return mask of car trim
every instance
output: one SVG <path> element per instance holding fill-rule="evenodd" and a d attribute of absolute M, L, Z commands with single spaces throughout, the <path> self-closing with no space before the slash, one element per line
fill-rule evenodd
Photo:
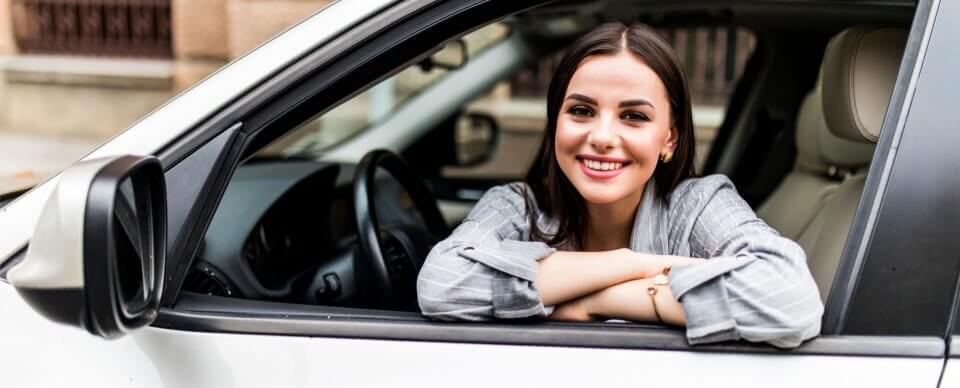
<path fill-rule="evenodd" d="M 948 353 L 948 358 L 960 358 L 960 337 L 955 335 L 951 335 L 949 340 Z"/>
<path fill-rule="evenodd" d="M 7 283 L 9 283 L 7 276 L 10 270 L 17 264 L 23 261 L 26 255 L 26 246 L 13 254 L 9 260 L 0 263 L 0 281 Z"/>
<path fill-rule="evenodd" d="M 182 205 L 186 209 L 168 207 L 168 214 L 180 215 L 185 214 L 183 224 L 174 225 L 171 232 L 175 235 L 167 238 L 172 240 L 165 269 L 165 284 L 161 296 L 161 306 L 172 305 L 178 293 L 171 290 L 179 290 L 192 261 L 200 247 L 199 239 L 203 237 L 212 219 L 234 170 L 239 163 L 240 150 L 245 140 L 243 122 L 237 122 L 202 146 L 199 150 L 189 155 L 186 161 L 191 161 L 191 157 L 196 157 L 197 163 L 178 164 L 168 170 L 167 175 L 171 177 L 171 190 L 177 190 L 179 174 L 204 174 L 202 178 L 192 183 L 201 187 L 192 200 L 178 197 L 188 192 L 185 190 L 173 191 L 168 194 L 173 199 L 167 203 L 181 202 L 194 204 L 192 206 Z M 209 164 L 209 168 L 201 167 Z M 212 147 L 207 150 L 202 147 Z"/>
<path fill-rule="evenodd" d="M 779 349 L 768 345 L 739 342 L 690 346 L 681 328 L 629 323 L 500 322 L 478 323 L 446 323 L 430 321 L 415 313 L 289 304 L 232 299 L 184 292 L 179 309 L 162 309 L 153 326 L 173 330 L 246 334 L 443 342 L 489 344 L 695 351 L 748 354 L 794 355 L 870 356 L 922 358 L 943 358 L 946 351 L 943 339 L 938 337 L 822 336 L 791 350 Z"/>

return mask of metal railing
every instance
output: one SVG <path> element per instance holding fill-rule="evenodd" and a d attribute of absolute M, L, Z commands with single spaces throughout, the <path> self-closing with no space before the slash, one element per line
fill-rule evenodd
<path fill-rule="evenodd" d="M 733 27 L 711 27 L 709 28 L 684 28 L 660 29 L 659 32 L 672 44 L 684 66 L 692 99 L 695 104 L 706 105 L 725 106 L 727 101 L 742 73 L 746 62 L 756 45 L 756 39 L 750 31 Z M 535 67 L 518 73 L 511 82 L 512 95 L 519 97 L 542 97 L 546 95 L 547 87 L 562 53 L 541 61 Z"/>
<path fill-rule="evenodd" d="M 12 0 L 11 7 L 15 40 L 19 51 L 23 53 L 81 55 L 125 57 L 172 57 L 170 0 Z"/>

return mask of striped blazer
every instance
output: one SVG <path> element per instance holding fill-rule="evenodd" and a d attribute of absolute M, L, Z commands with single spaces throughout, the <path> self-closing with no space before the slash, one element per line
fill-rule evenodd
<path fill-rule="evenodd" d="M 704 258 L 709 259 L 697 264 L 672 267 L 669 286 L 684 308 L 687 320 L 686 336 L 691 344 L 697 344 L 740 339 L 791 348 L 819 333 L 823 307 L 816 285 L 807 266 L 805 253 L 796 242 L 783 237 L 759 219 L 724 175 L 683 180 L 667 200 L 655 197 L 653 179 L 646 187 L 637 212 L 629 248 L 638 252 Z M 525 202 L 517 189 L 521 182 L 491 188 L 449 237 L 436 245 L 429 254 L 418 277 L 417 287 L 419 304 L 424 315 L 434 319 L 453 321 L 483 321 L 497 319 L 544 317 L 548 314 L 534 285 L 538 268 L 537 262 L 557 249 L 531 239 Z M 537 225 L 548 233 L 557 227 L 553 220 L 541 214 Z"/>

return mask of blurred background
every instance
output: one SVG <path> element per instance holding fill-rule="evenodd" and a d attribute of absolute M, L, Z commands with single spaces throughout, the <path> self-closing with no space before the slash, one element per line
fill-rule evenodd
<path fill-rule="evenodd" d="M 0 0 L 0 195 L 30 187 L 73 162 L 168 100 L 239 56 L 332 2 L 328 0 Z M 660 31 L 672 43 L 685 65 L 694 101 L 699 158 L 705 157 L 734 85 L 757 42 L 749 31 L 727 26 L 693 26 Z M 496 117 L 500 129 L 504 145 L 538 142 L 545 121 L 543 97 L 560 53 L 531 66 L 472 103 L 469 108 Z M 317 125 L 338 127 L 321 131 L 338 139 L 352 132 L 350 122 L 366 123 L 378 113 L 374 102 L 383 91 L 380 87 L 329 113 Z M 393 101 L 401 101 L 404 94 L 429 84 L 429 77 L 397 75 L 387 91 Z M 469 34 L 471 51 L 503 37 L 507 27 L 499 26 Z M 495 170 L 527 168 L 523 162 L 508 166 L 490 166 Z"/>
<path fill-rule="evenodd" d="M 32 185 L 73 162 L 163 103 L 245 52 L 328 4 L 330 0 L 0 0 L 0 193 Z"/>

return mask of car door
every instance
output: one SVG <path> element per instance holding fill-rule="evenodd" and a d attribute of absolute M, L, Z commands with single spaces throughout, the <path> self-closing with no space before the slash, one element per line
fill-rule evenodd
<path fill-rule="evenodd" d="M 906 122 L 910 106 L 903 101 L 917 89 L 919 62 L 903 67 L 894 99 L 904 110 L 888 115 L 880 148 L 890 151 L 890 164 L 873 170 L 844 262 L 861 263 L 855 272 L 852 263 L 838 276 L 835 288 L 851 291 L 831 303 L 824 335 L 790 352 L 742 343 L 689 347 L 681 330 L 647 325 L 605 323 L 589 324 L 447 324 L 430 322 L 413 313 L 231 300 L 176 292 L 231 172 L 243 157 L 243 151 L 267 140 L 257 134 L 278 133 L 349 94 L 447 38 L 535 3 L 496 1 L 442 2 L 411 2 L 368 23 L 383 23 L 363 36 L 343 34 L 350 45 L 343 56 L 328 63 L 310 55 L 274 77 L 196 131 L 165 148 L 159 156 L 172 166 L 166 171 L 172 199 L 179 194 L 188 205 L 170 213 L 172 229 L 179 237 L 173 240 L 163 307 L 155 324 L 115 341 L 101 341 L 77 330 L 55 325 L 33 314 L 8 284 L 0 284 L 0 305 L 5 319 L 0 319 L 4 364 L 16 366 L 6 376 L 18 385 L 193 386 L 334 385 L 366 386 L 399 385 L 513 386 L 568 385 L 710 385 L 783 386 L 886 385 L 935 386 L 943 365 L 945 341 L 925 325 L 920 331 L 882 322 L 864 327 L 871 315 L 892 311 L 859 290 L 882 279 L 870 275 L 871 269 L 884 272 L 875 257 L 899 256 L 905 249 L 880 252 L 874 245 L 876 229 L 866 227 L 867 220 L 883 220 L 896 209 L 886 196 L 897 186 L 892 155 L 895 135 L 909 133 L 889 130 Z M 938 5 L 921 1 L 906 57 L 920 61 Z M 905 313 L 944 314 L 935 306 Z M 879 187 L 884 176 L 888 185 Z"/>
<path fill-rule="evenodd" d="M 960 387 L 960 322 L 960 290 L 954 286 L 960 283 L 960 266 L 957 262 L 958 245 L 956 236 L 960 225 L 955 217 L 943 215 L 957 213 L 960 186 L 955 173 L 960 165 L 960 159 L 953 150 L 960 139 L 948 123 L 957 122 L 958 113 L 948 101 L 954 100 L 959 81 L 953 71 L 960 60 L 953 49 L 957 45 L 958 27 L 949 21 L 960 19 L 960 5 L 955 2 L 939 2 L 939 10 L 926 51 L 918 88 L 911 102 L 912 107 L 908 127 L 922 131 L 922 135 L 904 137 L 903 145 L 912 148 L 915 154 L 909 158 L 912 172 L 923 171 L 922 174 L 911 173 L 906 185 L 920 185 L 924 190 L 909 195 L 916 199 L 906 211 L 920 211 L 925 223 L 930 225 L 927 233 L 918 233 L 906 241 L 913 245 L 921 235 L 926 242 L 917 247 L 915 258 L 929 256 L 931 260 L 920 260 L 925 269 L 914 273 L 915 282 L 923 284 L 921 293 L 903 295 L 903 303 L 929 303 L 927 298 L 940 293 L 949 294 L 953 302 L 945 307 L 952 308 L 943 323 L 931 328 L 931 332 L 943 335 L 947 341 L 947 357 L 940 382 L 941 387 Z M 901 319 L 904 326 L 910 321 L 930 320 L 935 322 L 936 317 L 919 316 Z M 897 195 L 907 197 L 904 186 Z M 934 287 L 938 283 L 948 287 L 942 289 Z M 893 268 L 899 272 L 903 267 Z M 899 225 L 906 228 L 910 225 Z"/>
<path fill-rule="evenodd" d="M 910 249 L 921 247 L 917 242 L 875 237 L 892 231 L 884 225 L 908 222 L 923 224 L 924 218 L 910 215 L 908 207 L 916 198 L 888 196 L 905 189 L 909 177 L 897 175 L 913 152 L 923 153 L 908 141 L 900 141 L 912 131 L 907 115 L 912 106 L 903 102 L 919 91 L 918 77 L 929 24 L 940 8 L 930 3 L 920 3 L 905 61 L 885 124 L 878 159 L 861 202 L 860 214 L 852 232 L 825 321 L 824 335 L 788 352 L 767 347 L 740 343 L 690 347 L 679 330 L 646 325 L 601 323 L 593 324 L 550 323 L 534 325 L 496 323 L 486 324 L 448 324 L 429 322 L 413 314 L 377 310 L 281 305 L 264 302 L 233 303 L 197 295 L 183 295 L 178 307 L 163 314 L 156 325 L 170 329 L 300 337 L 305 341 L 290 341 L 291 353 L 315 352 L 317 344 L 306 341 L 322 338 L 323 345 L 339 349 L 334 343 L 364 344 L 370 353 L 357 354 L 344 350 L 330 369 L 347 370 L 360 363 L 378 371 L 350 380 L 355 385 L 377 385 L 389 380 L 398 384 L 517 385 L 572 384 L 632 385 L 640 383 L 687 386 L 728 382 L 751 386 L 781 385 L 788 386 L 860 386 L 885 385 L 936 386 L 944 359 L 945 344 L 940 331 L 949 311 L 951 283 L 933 282 L 919 286 L 914 272 L 890 271 L 903 263 Z M 892 304 L 876 296 L 892 282 L 902 294 L 929 293 L 928 304 Z M 923 248 L 936 253 L 950 240 L 934 240 Z M 930 317 L 919 324 L 905 318 L 912 316 Z M 902 244 L 890 246 L 892 240 Z"/>

